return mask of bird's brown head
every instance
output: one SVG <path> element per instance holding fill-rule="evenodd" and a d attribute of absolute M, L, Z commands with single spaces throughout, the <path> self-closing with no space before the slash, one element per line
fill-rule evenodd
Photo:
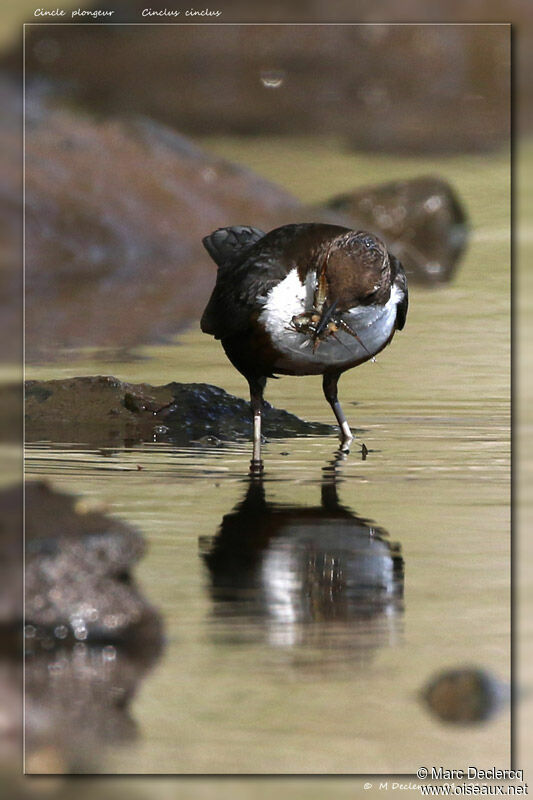
<path fill-rule="evenodd" d="M 320 271 L 327 284 L 327 295 L 329 303 L 337 302 L 338 311 L 344 311 L 358 304 L 381 303 L 386 302 L 390 294 L 390 261 L 385 244 L 373 234 L 362 231 L 357 232 L 349 231 L 338 236 L 333 239 L 325 255 Z"/>

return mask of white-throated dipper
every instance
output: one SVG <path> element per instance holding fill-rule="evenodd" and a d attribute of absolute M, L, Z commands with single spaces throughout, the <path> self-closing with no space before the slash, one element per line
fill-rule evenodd
<path fill-rule="evenodd" d="M 341 429 L 341 449 L 347 452 L 353 437 L 337 397 L 337 381 L 343 372 L 372 358 L 390 342 L 395 332 L 404 328 L 408 305 L 407 280 L 402 266 L 376 235 L 329 224 L 310 223 L 285 225 L 267 233 L 247 225 L 220 228 L 202 240 L 218 268 L 216 284 L 201 320 L 201 330 L 220 340 L 228 358 L 249 382 L 253 420 L 253 446 L 252 469 L 261 469 L 261 415 L 266 379 L 278 375 L 323 375 L 323 390 Z"/>

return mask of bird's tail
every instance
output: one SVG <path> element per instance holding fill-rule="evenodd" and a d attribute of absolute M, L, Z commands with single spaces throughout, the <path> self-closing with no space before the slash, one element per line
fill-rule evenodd
<path fill-rule="evenodd" d="M 234 258 L 238 253 L 254 244 L 266 234 L 259 229 L 248 226 L 230 226 L 232 227 L 219 228 L 202 240 L 205 247 L 211 257 L 219 267 L 221 266 Z"/>

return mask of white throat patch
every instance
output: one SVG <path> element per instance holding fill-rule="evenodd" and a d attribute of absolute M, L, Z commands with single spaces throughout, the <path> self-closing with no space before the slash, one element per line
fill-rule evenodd
<path fill-rule="evenodd" d="M 340 367 L 351 364 L 358 360 L 363 361 L 377 353 L 386 343 L 393 331 L 396 318 L 396 306 L 403 296 L 401 289 L 395 285 L 391 289 L 390 298 L 384 306 L 377 305 L 359 306 L 343 315 L 346 322 L 360 337 L 360 341 L 341 329 L 335 336 L 322 340 L 315 349 L 308 335 L 291 327 L 292 318 L 312 309 L 316 282 L 316 272 L 309 273 L 303 285 L 295 267 L 284 279 L 270 290 L 259 319 L 280 354 L 275 367 L 296 374 L 321 374 L 326 367 L 334 365 Z"/>
<path fill-rule="evenodd" d="M 305 310 L 308 299 L 310 284 L 309 280 L 302 284 L 295 267 L 287 276 L 270 291 L 261 317 L 268 331 L 273 335 L 284 332 L 294 316 L 300 314 Z M 314 285 L 314 280 L 309 303 L 309 309 L 312 305 Z"/>

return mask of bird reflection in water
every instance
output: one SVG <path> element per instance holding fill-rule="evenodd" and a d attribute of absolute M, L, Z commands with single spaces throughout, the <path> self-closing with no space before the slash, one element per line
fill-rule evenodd
<path fill-rule="evenodd" d="M 270 645 L 314 650 L 319 658 L 359 657 L 364 663 L 376 648 L 396 644 L 402 619 L 404 564 L 399 545 L 390 542 L 386 531 L 354 513 L 339 501 L 336 484 L 338 463 L 324 467 L 321 489 L 321 504 L 313 507 L 277 504 L 266 501 L 265 484 L 259 476 L 250 478 L 244 500 L 223 518 L 218 534 L 200 540 L 202 555 L 209 572 L 213 609 L 214 635 L 233 642 L 261 639 Z"/>

